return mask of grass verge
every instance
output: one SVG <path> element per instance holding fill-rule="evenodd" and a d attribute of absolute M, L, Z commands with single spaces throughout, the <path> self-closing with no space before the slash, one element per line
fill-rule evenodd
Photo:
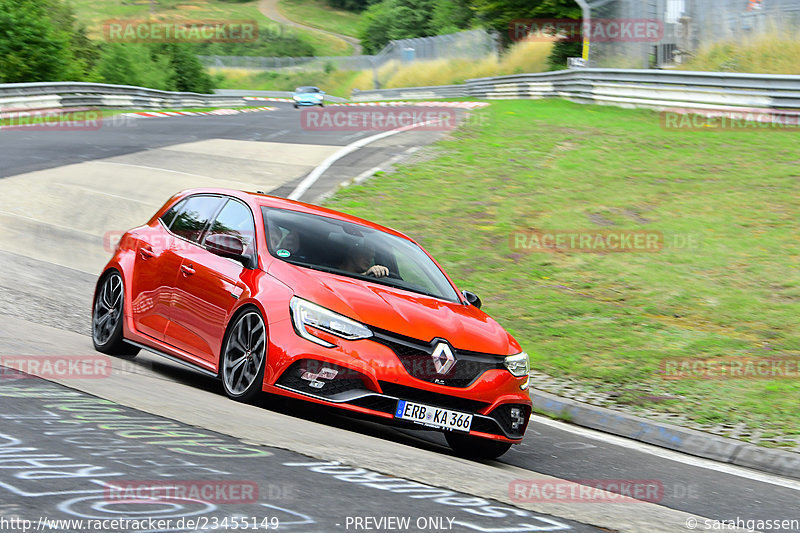
<path fill-rule="evenodd" d="M 322 0 L 280 0 L 279 8 L 287 18 L 301 23 L 305 25 L 353 37 L 358 37 L 361 18 L 359 14 L 349 11 L 334 8 Z"/>
<path fill-rule="evenodd" d="M 800 354 L 800 275 L 800 243 L 797 238 L 800 154 L 796 133 L 774 131 L 726 132 L 665 131 L 656 112 L 548 101 L 499 101 L 473 115 L 467 125 L 433 147 L 433 159 L 403 167 L 396 172 L 338 192 L 327 205 L 398 229 L 414 237 L 444 265 L 460 287 L 474 290 L 484 299 L 484 309 L 510 330 L 529 353 L 534 367 L 553 375 L 576 378 L 599 391 L 613 391 L 620 403 L 684 414 L 701 423 L 745 424 L 754 428 L 797 435 L 800 431 L 800 379 L 665 380 L 662 371 L 667 362 L 686 357 L 715 362 Z M 549 230 L 623 229 L 662 232 L 666 245 L 660 253 L 523 253 L 511 248 L 510 237 L 516 229 Z"/>
<path fill-rule="evenodd" d="M 693 59 L 679 68 L 688 70 L 776 74 L 800 74 L 800 63 L 797 59 L 800 55 L 800 31 L 784 31 L 774 30 L 769 33 L 752 37 L 748 37 L 735 41 L 722 42 L 702 48 Z"/>
<path fill-rule="evenodd" d="M 313 47 L 316 55 L 325 56 L 348 55 L 352 53 L 352 46 L 338 38 L 310 30 L 283 26 L 267 18 L 258 10 L 258 0 L 235 2 L 221 0 L 160 0 L 155 14 L 151 16 L 149 2 L 124 2 L 105 0 L 70 0 L 79 20 L 86 25 L 91 38 L 99 40 L 104 38 L 103 32 L 104 26 L 109 20 L 145 20 L 172 21 L 203 20 L 226 21 L 255 20 L 261 27 L 260 31 L 272 35 L 292 35 Z"/>

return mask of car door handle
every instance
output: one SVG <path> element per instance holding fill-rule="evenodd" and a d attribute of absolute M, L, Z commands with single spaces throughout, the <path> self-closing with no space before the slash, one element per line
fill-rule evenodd
<path fill-rule="evenodd" d="M 141 247 L 140 250 L 140 254 L 142 258 L 142 259 L 146 260 L 148 259 L 156 256 L 156 254 L 153 250 L 149 248 Z"/>
<path fill-rule="evenodd" d="M 181 265 L 181 270 L 184 274 L 185 275 L 192 275 L 195 273 L 195 269 L 190 265 Z"/>

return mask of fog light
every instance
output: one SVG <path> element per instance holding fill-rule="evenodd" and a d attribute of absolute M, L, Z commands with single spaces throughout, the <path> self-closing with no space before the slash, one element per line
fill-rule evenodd
<path fill-rule="evenodd" d="M 511 423 L 512 430 L 516 431 L 523 427 L 525 422 L 524 412 L 522 408 L 516 407 L 511 407 L 510 411 Z"/>

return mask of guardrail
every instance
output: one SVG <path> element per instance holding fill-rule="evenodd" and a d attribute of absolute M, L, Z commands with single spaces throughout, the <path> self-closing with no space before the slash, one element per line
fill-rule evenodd
<path fill-rule="evenodd" d="M 492 99 L 536 99 L 550 97 L 559 97 L 578 102 L 630 107 L 669 108 L 685 108 L 709 110 L 751 109 L 800 110 L 800 76 L 684 71 L 653 70 L 599 69 L 589 68 L 530 74 L 523 74 L 466 80 L 464 85 L 392 89 L 353 92 L 353 101 L 470 97 Z"/>
<path fill-rule="evenodd" d="M 184 92 L 171 92 L 132 86 L 91 83 L 55 82 L 51 83 L 30 83 L 0 84 L 0 110 L 26 110 L 75 107 L 150 109 L 205 107 L 235 107 L 248 105 L 243 97 L 213 94 L 208 95 Z"/>
<path fill-rule="evenodd" d="M 378 100 L 413 99 L 448 98 L 462 98 L 470 96 L 467 85 L 448 85 L 444 86 L 419 87 L 362 91 L 355 89 L 353 90 L 351 99 L 355 101 Z"/>
<path fill-rule="evenodd" d="M 214 91 L 216 95 L 225 96 L 237 96 L 247 98 L 261 97 L 268 98 L 291 98 L 294 93 L 290 91 L 273 91 L 251 90 L 219 89 Z M 335 96 L 329 94 L 325 94 L 324 97 L 325 102 L 342 103 L 349 101 L 347 99 Z"/>

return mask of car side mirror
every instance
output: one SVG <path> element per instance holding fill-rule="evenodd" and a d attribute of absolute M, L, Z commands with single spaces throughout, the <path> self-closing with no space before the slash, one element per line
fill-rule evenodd
<path fill-rule="evenodd" d="M 463 290 L 462 293 L 466 299 L 469 304 L 479 309 L 481 308 L 482 304 L 481 299 L 474 293 L 469 291 Z"/>
<path fill-rule="evenodd" d="M 244 245 L 242 240 L 238 237 L 232 235 L 222 234 L 212 234 L 207 237 L 205 241 L 205 245 L 208 251 L 216 255 L 236 260 L 243 263 L 243 265 L 249 268 L 251 263 L 251 259 L 244 255 Z"/>

